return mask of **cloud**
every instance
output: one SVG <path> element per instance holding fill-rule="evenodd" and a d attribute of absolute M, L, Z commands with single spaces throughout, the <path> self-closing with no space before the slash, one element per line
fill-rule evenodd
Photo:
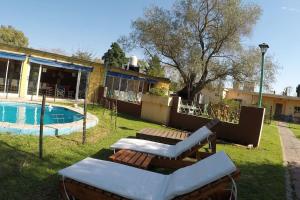
<path fill-rule="evenodd" d="M 282 6 L 281 9 L 287 11 L 296 13 L 300 13 L 300 9 L 290 7 Z"/>

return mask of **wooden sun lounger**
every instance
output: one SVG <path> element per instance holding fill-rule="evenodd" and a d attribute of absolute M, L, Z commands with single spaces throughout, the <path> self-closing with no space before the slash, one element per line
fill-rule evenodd
<path fill-rule="evenodd" d="M 207 138 L 207 140 L 203 140 L 192 148 L 184 152 L 179 156 L 175 159 L 172 159 L 165 157 L 158 156 L 131 150 L 121 149 L 117 150 L 113 155 L 109 157 L 111 161 L 144 169 L 148 169 L 150 167 L 157 167 L 161 168 L 176 169 L 181 168 L 185 166 L 193 164 L 195 162 L 183 160 L 188 157 L 196 158 L 198 160 L 205 158 L 215 153 L 216 153 L 216 134 L 214 133 Z M 173 135 L 179 135 L 184 139 L 183 135 L 186 134 L 185 138 L 188 137 L 187 132 L 182 132 L 176 131 L 170 132 L 162 130 L 152 129 L 148 129 L 147 133 L 147 138 L 143 138 L 147 140 L 151 137 L 154 138 L 154 141 L 158 142 L 166 139 L 175 141 Z M 214 127 L 215 125 L 219 123 L 219 119 L 215 119 L 206 124 L 206 127 L 210 129 Z M 199 152 L 199 150 L 207 144 L 208 142 L 210 151 L 208 152 Z"/>
<path fill-rule="evenodd" d="M 136 137 L 136 138 L 141 139 L 149 140 L 152 141 L 162 143 L 173 145 L 183 140 L 188 137 L 191 133 L 191 132 L 176 130 L 166 130 L 150 128 L 145 128 L 137 132 Z M 214 119 L 205 125 L 208 129 L 211 129 L 217 125 L 220 121 L 218 119 Z"/>
<path fill-rule="evenodd" d="M 196 160 L 199 160 L 207 157 L 215 153 L 217 149 L 215 149 L 211 152 L 199 152 L 198 150 L 207 144 L 206 140 L 196 145 L 192 148 L 186 151 L 179 156 L 175 159 L 171 159 L 166 157 L 157 156 L 149 154 L 136 151 L 123 149 L 118 151 L 109 157 L 111 161 L 132 166 L 139 168 L 146 169 L 147 169 L 152 166 L 153 167 L 165 168 L 172 169 L 177 169 L 196 163 L 192 161 L 185 161 L 184 159 L 188 157 L 193 157 L 196 153 Z M 210 141 L 216 141 L 216 136 L 217 135 L 213 134 L 207 139 Z"/>
<path fill-rule="evenodd" d="M 67 200 L 69 199 L 66 197 L 65 190 L 66 190 L 69 196 L 73 196 L 77 200 L 128 200 L 128 199 L 94 187 L 81 183 L 71 179 L 66 179 L 63 181 L 61 180 L 59 184 L 60 199 Z M 228 200 L 231 194 L 230 188 L 231 178 L 227 176 L 223 178 L 209 184 L 192 192 L 179 196 L 173 199 L 180 200 L 210 200 L 208 199 L 215 200 Z M 235 180 L 239 178 L 240 174 L 239 170 L 238 170 L 230 175 Z M 234 200 L 234 197 L 230 199 Z"/>

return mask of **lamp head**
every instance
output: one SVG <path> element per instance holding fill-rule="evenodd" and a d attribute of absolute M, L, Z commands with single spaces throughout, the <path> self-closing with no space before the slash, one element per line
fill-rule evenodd
<path fill-rule="evenodd" d="M 261 43 L 263 44 L 259 44 L 259 46 L 261 50 L 261 51 L 264 55 L 267 51 L 269 47 L 269 45 L 265 43 Z"/>

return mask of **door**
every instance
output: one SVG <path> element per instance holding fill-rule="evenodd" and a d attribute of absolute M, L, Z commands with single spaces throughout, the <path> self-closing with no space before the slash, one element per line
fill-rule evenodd
<path fill-rule="evenodd" d="M 276 103 L 275 112 L 275 116 L 279 116 L 282 115 L 282 111 L 283 105 L 284 104 Z"/>

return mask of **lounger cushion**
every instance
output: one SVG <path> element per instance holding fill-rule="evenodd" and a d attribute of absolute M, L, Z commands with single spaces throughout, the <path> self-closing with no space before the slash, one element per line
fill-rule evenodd
<path fill-rule="evenodd" d="M 178 156 L 187 150 L 191 149 L 193 147 L 199 143 L 207 139 L 212 133 L 206 126 L 203 126 L 193 133 L 188 137 L 182 141 L 178 142 L 175 146 L 175 151 L 173 156 L 176 157 Z"/>
<path fill-rule="evenodd" d="M 223 152 L 219 152 L 190 166 L 180 169 L 169 175 L 160 174 L 116 163 L 106 161 L 87 158 L 69 167 L 59 171 L 59 174 L 63 176 L 77 181 L 130 199 L 143 200 L 166 200 L 171 199 L 177 196 L 191 192 L 228 175 L 236 171 L 236 168 L 229 157 Z"/>
<path fill-rule="evenodd" d="M 184 140 L 180 142 L 179 142 L 175 145 L 170 145 L 151 141 L 140 139 L 125 138 L 121 139 L 112 145 L 111 148 L 116 149 L 128 149 L 146 153 L 148 153 L 160 156 L 171 158 L 175 158 L 187 150 L 190 149 L 200 142 L 207 139 L 212 133 L 206 126 L 203 126 L 203 127 L 194 132 L 193 134 Z"/>
<path fill-rule="evenodd" d="M 124 138 L 122 139 L 121 139 L 112 145 L 111 148 L 116 149 L 128 149 L 146 153 L 148 153 L 160 156 L 166 157 L 173 158 L 175 154 L 175 146 L 151 141 L 147 140 L 138 139 L 128 138 Z"/>
<path fill-rule="evenodd" d="M 59 174 L 63 176 L 94 187 L 113 193 L 117 194 L 126 198 L 132 199 L 143 200 L 160 200 L 164 199 L 161 193 L 165 190 L 167 177 L 168 176 L 160 174 L 135 168 L 120 164 L 107 161 L 99 160 L 91 158 L 87 158 L 69 167 L 59 171 Z"/>
<path fill-rule="evenodd" d="M 223 152 L 219 152 L 207 158 L 200 161 L 195 164 L 178 170 L 174 172 L 169 180 L 167 188 L 165 192 L 165 199 L 171 199 L 177 196 L 179 196 L 193 191 L 215 181 L 227 175 L 229 175 L 237 170 L 236 166 L 234 164 L 228 156 Z"/>

